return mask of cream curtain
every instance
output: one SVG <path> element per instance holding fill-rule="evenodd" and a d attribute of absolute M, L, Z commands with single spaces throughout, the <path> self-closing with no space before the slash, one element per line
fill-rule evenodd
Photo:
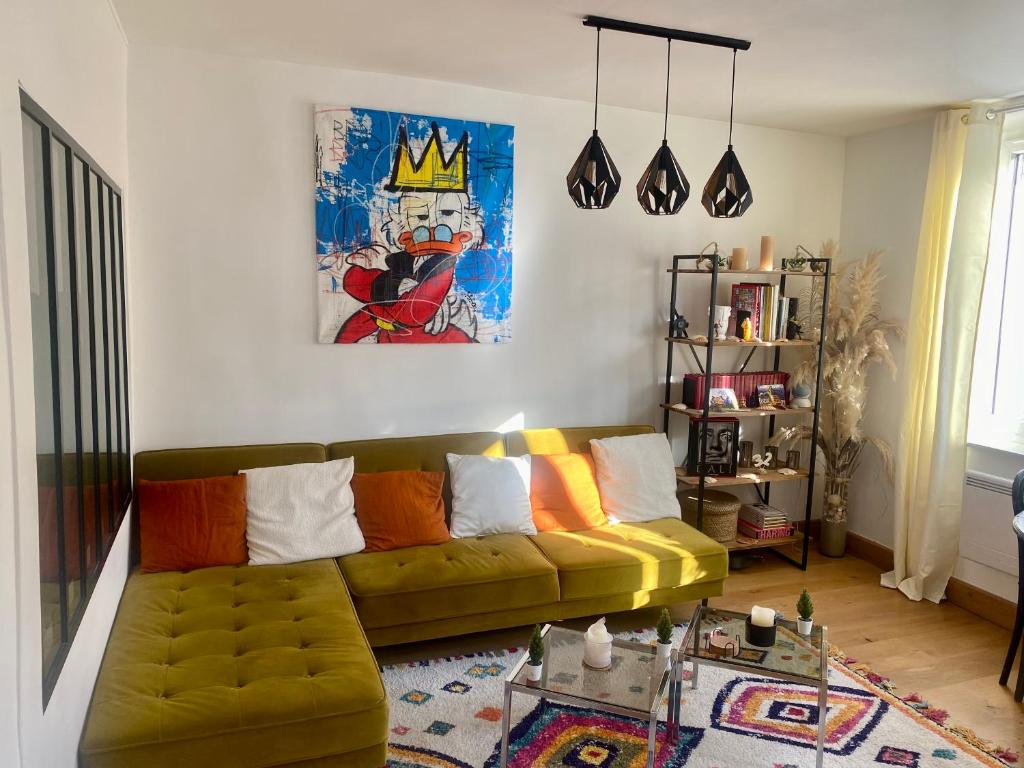
<path fill-rule="evenodd" d="M 898 441 L 895 498 L 894 570 L 882 575 L 882 586 L 900 589 L 909 599 L 941 601 L 957 560 L 966 451 L 968 409 L 974 348 L 987 256 L 1003 119 L 987 120 L 984 105 L 940 113 L 936 118 L 915 272 L 905 364 L 904 412 Z"/>

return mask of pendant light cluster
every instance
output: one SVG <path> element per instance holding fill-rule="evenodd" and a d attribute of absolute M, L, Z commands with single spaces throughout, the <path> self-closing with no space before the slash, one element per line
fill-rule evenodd
<path fill-rule="evenodd" d="M 651 215 L 672 215 L 679 212 L 689 197 L 690 184 L 667 142 L 667 129 L 671 58 L 671 42 L 675 40 L 731 48 L 733 53 L 728 147 L 705 186 L 702 197 L 702 205 L 713 218 L 732 218 L 741 216 L 753 202 L 752 191 L 733 149 L 732 138 L 736 58 L 737 49 L 749 50 L 749 41 L 657 27 L 598 17 L 587 17 L 583 23 L 597 28 L 597 48 L 595 84 L 594 126 L 593 133 L 566 177 L 568 193 L 578 208 L 603 209 L 609 206 L 619 190 L 622 179 L 597 131 L 598 90 L 600 59 L 600 34 L 602 27 L 628 32 L 666 38 L 667 62 L 664 125 L 662 143 L 636 185 L 637 198 L 642 210 Z"/>

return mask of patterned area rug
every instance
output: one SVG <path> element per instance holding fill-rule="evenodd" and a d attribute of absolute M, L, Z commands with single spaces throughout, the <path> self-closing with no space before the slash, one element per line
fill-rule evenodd
<path fill-rule="evenodd" d="M 739 676 L 722 669 L 702 667 L 697 690 L 684 687 L 680 734 L 676 743 L 665 743 L 663 723 L 658 732 L 657 768 L 814 768 L 817 731 L 817 694 L 812 688 L 755 676 Z M 503 680 L 524 651 L 515 648 L 383 668 L 391 714 L 390 768 L 494 768 L 498 766 Z M 824 765 L 854 768 L 1002 768 L 1018 764 L 1015 752 L 985 742 L 969 731 L 947 726 L 945 713 L 929 706 L 915 695 L 900 699 L 889 682 L 835 651 L 829 670 L 829 698 Z M 644 768 L 646 759 L 647 726 L 644 722 L 513 694 L 510 764 L 511 768 Z M 653 641 L 653 631 L 645 630 L 623 635 L 634 640 Z"/>

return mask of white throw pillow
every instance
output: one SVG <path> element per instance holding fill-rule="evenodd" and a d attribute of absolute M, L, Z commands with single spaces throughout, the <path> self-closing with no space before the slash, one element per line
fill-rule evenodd
<path fill-rule="evenodd" d="M 354 470 L 354 458 L 345 458 L 326 462 L 242 470 L 246 478 L 247 528 L 246 532 L 250 565 L 283 564 L 345 555 L 361 551 L 366 546 L 355 517 L 354 498 L 350 485 Z"/>
<path fill-rule="evenodd" d="M 641 522 L 664 518 L 681 519 L 681 511 L 676 492 L 677 485 L 674 462 L 670 446 L 664 434 L 653 433 L 639 435 L 590 440 L 602 506 L 611 522 Z"/>
<path fill-rule="evenodd" d="M 453 538 L 462 538 L 503 533 L 537 534 L 530 503 L 530 457 L 492 457 L 476 455 L 460 455 L 448 453 L 447 458 L 451 474 L 453 498 L 450 532 Z"/>

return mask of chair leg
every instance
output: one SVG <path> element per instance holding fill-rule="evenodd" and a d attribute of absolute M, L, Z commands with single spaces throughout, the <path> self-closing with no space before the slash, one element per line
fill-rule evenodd
<path fill-rule="evenodd" d="M 1015 623 L 1011 633 L 1010 643 L 999 679 L 999 685 L 1006 685 L 1024 630 L 1024 607 L 1019 601 L 1016 613 Z"/>
<path fill-rule="evenodd" d="M 1014 695 L 1014 700 L 1017 702 L 1024 700 L 1024 647 L 1021 648 L 1021 658 L 1019 664 L 1017 680 Z"/>

